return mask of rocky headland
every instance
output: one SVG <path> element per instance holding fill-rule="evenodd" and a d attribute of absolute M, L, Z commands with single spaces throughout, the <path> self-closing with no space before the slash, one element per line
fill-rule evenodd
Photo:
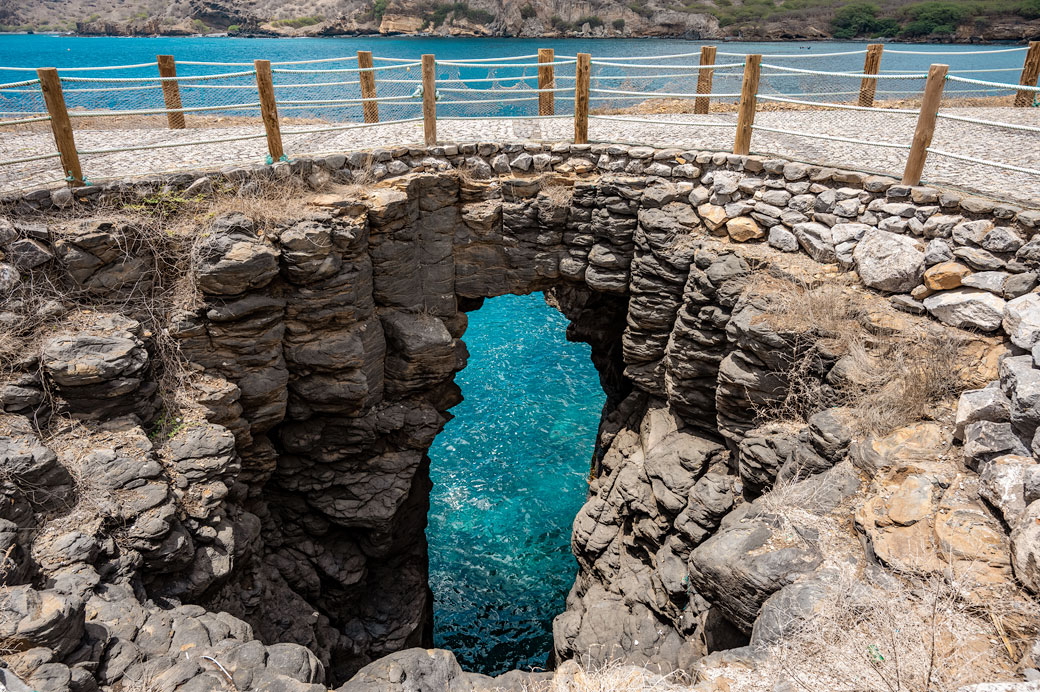
<path fill-rule="evenodd" d="M 892 179 L 778 159 L 612 145 L 466 144 L 349 153 L 257 167 L 33 193 L 4 200 L 0 228 L 0 459 L 0 545 L 5 580 L 0 598 L 0 683 L 42 692 L 259 690 L 284 691 L 591 689 L 595 671 L 658 689 L 924 689 L 1031 690 L 1039 673 L 1040 455 L 1040 212 L 951 191 L 901 185 Z M 573 525 L 576 582 L 553 631 L 555 673 L 512 672 L 496 679 L 461 671 L 450 652 L 430 650 L 432 626 L 425 535 L 430 444 L 461 397 L 453 375 L 466 366 L 466 315 L 491 296 L 539 291 L 571 321 L 567 338 L 588 342 L 606 395 L 586 500 Z"/>

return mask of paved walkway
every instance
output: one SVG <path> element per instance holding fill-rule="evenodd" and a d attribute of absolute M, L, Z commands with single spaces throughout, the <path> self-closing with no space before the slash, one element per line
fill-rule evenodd
<path fill-rule="evenodd" d="M 79 150 L 219 139 L 214 144 L 81 156 L 82 169 L 89 180 L 133 177 L 178 170 L 220 169 L 235 164 L 264 161 L 267 146 L 258 125 L 169 131 L 165 129 L 79 130 L 75 134 Z M 590 123 L 590 140 L 729 151 L 733 143 L 734 127 L 708 127 L 683 123 L 735 123 L 736 114 L 701 115 L 651 115 L 652 123 L 622 122 L 593 118 Z M 782 111 L 758 113 L 755 125 L 787 130 L 907 145 L 912 139 L 916 118 L 910 114 L 845 111 Z M 754 153 L 778 155 L 811 162 L 896 176 L 901 175 L 908 151 L 766 132 L 758 129 L 751 142 Z M 1040 133 L 940 120 L 932 146 L 937 149 L 1034 169 L 1040 168 Z M 1040 206 L 1040 176 L 999 169 L 930 154 L 925 171 L 925 181 Z M 285 127 L 282 138 L 289 156 L 421 143 L 422 123 L 406 123 L 317 134 L 291 135 L 289 129 L 306 129 L 302 126 Z M 574 135 L 571 119 L 545 120 L 519 118 L 508 120 L 480 119 L 438 122 L 438 133 L 441 141 L 567 141 Z M 47 160 L 0 167 L 0 193 L 59 184 L 58 160 Z M 49 130 L 0 132 L 0 149 L 5 160 L 54 152 Z M 948 108 L 943 113 L 1040 127 L 1040 109 L 992 108 Z M 226 140 L 256 133 L 261 137 L 243 141 Z"/>

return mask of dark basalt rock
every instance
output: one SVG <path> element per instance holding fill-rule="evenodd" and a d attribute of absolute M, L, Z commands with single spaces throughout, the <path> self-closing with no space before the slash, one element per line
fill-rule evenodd
<path fill-rule="evenodd" d="M 950 439 L 936 427 L 853 441 L 848 411 L 828 407 L 851 375 L 847 361 L 816 324 L 785 320 L 768 290 L 746 290 L 758 271 L 814 286 L 837 271 L 742 233 L 768 226 L 771 244 L 849 269 L 855 264 L 879 290 L 915 293 L 924 267 L 958 256 L 977 267 L 1000 263 L 1003 296 L 1032 290 L 1027 270 L 1040 261 L 1027 212 L 977 224 L 929 191 L 788 161 L 644 148 L 476 144 L 373 152 L 377 178 L 424 167 L 358 193 L 323 195 L 305 215 L 261 228 L 244 214 L 226 214 L 199 230 L 191 273 L 199 290 L 198 307 L 172 311 L 166 328 L 186 362 L 183 417 L 158 407 L 156 336 L 143 317 L 80 309 L 79 299 L 129 305 L 152 286 L 155 259 L 133 227 L 95 221 L 65 229 L 0 224 L 0 244 L 13 268 L 0 278 L 19 292 L 36 261 L 61 270 L 74 294 L 60 309 L 75 315 L 0 382 L 3 415 L 0 547 L 13 599 L 0 614 L 0 636 L 16 636 L 19 668 L 35 688 L 90 692 L 149 681 L 173 692 L 207 692 L 227 686 L 271 691 L 524 689 L 550 676 L 517 672 L 495 679 L 463 672 L 451 653 L 428 650 L 432 612 L 424 532 L 430 483 L 427 450 L 461 396 L 452 378 L 466 363 L 466 313 L 494 295 L 540 291 L 569 318 L 568 338 L 589 343 L 607 398 L 593 459 L 588 499 L 573 522 L 572 546 L 580 571 L 554 627 L 554 660 L 622 661 L 668 673 L 727 647 L 743 662 L 828 598 L 836 581 L 820 564 L 834 559 L 816 527 L 843 512 L 861 481 L 903 463 L 926 464 L 950 451 Z M 1040 422 L 1036 358 L 1019 350 L 1002 361 L 997 384 L 965 395 L 957 421 L 966 462 L 984 474 L 984 496 L 1002 513 L 1023 585 L 1035 585 L 1028 519 L 1040 492 L 1030 466 Z M 821 395 L 805 423 L 770 425 L 764 415 L 790 387 L 790 362 L 809 354 L 802 376 Z M 268 169 L 304 179 L 352 181 L 368 158 L 350 153 Z M 916 327 L 916 317 L 888 312 L 870 325 L 872 338 Z M 52 413 L 71 414 L 79 427 L 49 431 L 48 448 L 28 432 Z M 895 269 L 878 260 L 895 248 L 911 248 L 909 260 Z M 1031 333 L 1032 315 L 1016 315 L 1016 332 Z M 472 176 L 438 171 L 468 162 Z M 996 342 L 977 340 L 981 362 Z M 933 239 L 926 251 L 909 233 Z M 526 173 L 498 180 L 492 171 Z"/>

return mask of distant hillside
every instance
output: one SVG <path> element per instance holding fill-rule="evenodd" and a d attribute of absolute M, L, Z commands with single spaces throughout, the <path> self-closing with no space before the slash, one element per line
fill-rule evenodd
<path fill-rule="evenodd" d="M 142 35 L 182 35 L 221 32 L 234 34 L 302 36 L 417 33 L 466 36 L 550 37 L 569 36 L 616 37 L 662 36 L 713 39 L 728 37 L 769 40 L 878 37 L 936 41 L 990 41 L 1040 38 L 1040 0 L 962 0 L 911 2 L 904 0 L 846 3 L 839 0 L 537 0 L 464 0 L 456 3 L 411 0 L 0 0 L 0 29 L 8 31 L 72 31 L 84 34 Z"/>

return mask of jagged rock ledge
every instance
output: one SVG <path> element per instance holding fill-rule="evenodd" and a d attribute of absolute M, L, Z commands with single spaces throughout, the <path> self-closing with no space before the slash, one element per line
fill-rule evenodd
<path fill-rule="evenodd" d="M 450 655 L 400 649 L 429 644 L 430 606 L 426 575 L 427 450 L 460 396 L 452 378 L 465 364 L 465 314 L 490 296 L 544 290 L 571 321 L 569 337 L 589 341 L 607 396 L 588 501 L 574 522 L 573 546 L 580 568 L 572 594 L 554 626 L 555 658 L 615 659 L 664 671 L 745 665 L 830 594 L 849 564 L 868 589 L 884 587 L 886 569 L 921 575 L 971 572 L 978 594 L 1016 604 L 1040 588 L 1038 450 L 1040 212 L 869 175 L 774 159 L 608 145 L 496 145 L 484 143 L 353 153 L 247 169 L 34 193 L 6 201 L 0 237 L 4 324 L 16 331 L 31 317 L 22 291 L 47 275 L 67 292 L 40 310 L 59 327 L 10 363 L 0 390 L 0 453 L 7 468 L 1 526 L 12 598 L 0 608 L 0 635 L 15 645 L 7 663 L 39 690 L 119 689 L 143 681 L 181 692 L 222 688 L 225 671 L 241 689 L 318 691 L 356 675 L 343 690 L 407 689 L 422 681 L 431 689 L 518 689 L 547 675 L 514 673 L 497 681 L 461 672 Z M 789 387 L 788 362 L 807 343 L 828 342 L 814 324 L 785 322 L 754 279 L 766 275 L 804 292 L 837 282 L 866 306 L 858 318 L 875 336 L 938 334 L 955 345 L 950 362 L 993 383 L 962 393 L 952 430 L 928 421 L 878 437 L 859 433 L 841 408 L 826 408 L 799 425 L 763 425 L 759 411 Z M 247 198 L 264 181 L 292 178 L 314 187 L 313 210 L 265 228 L 241 212 L 221 216 L 199 228 L 189 262 L 199 299 L 150 324 L 133 302 L 159 281 L 155 253 L 132 224 L 88 217 L 129 194 L 206 194 L 229 182 Z M 167 331 L 191 366 L 177 420 L 161 405 L 155 328 Z M 808 377 L 823 398 L 851 377 L 852 355 L 821 345 Z M 794 516 L 777 511 L 803 493 Z M 1023 665 L 1035 667 L 1040 651 L 1026 651 Z M 792 546 L 790 535 L 815 537 Z"/>

